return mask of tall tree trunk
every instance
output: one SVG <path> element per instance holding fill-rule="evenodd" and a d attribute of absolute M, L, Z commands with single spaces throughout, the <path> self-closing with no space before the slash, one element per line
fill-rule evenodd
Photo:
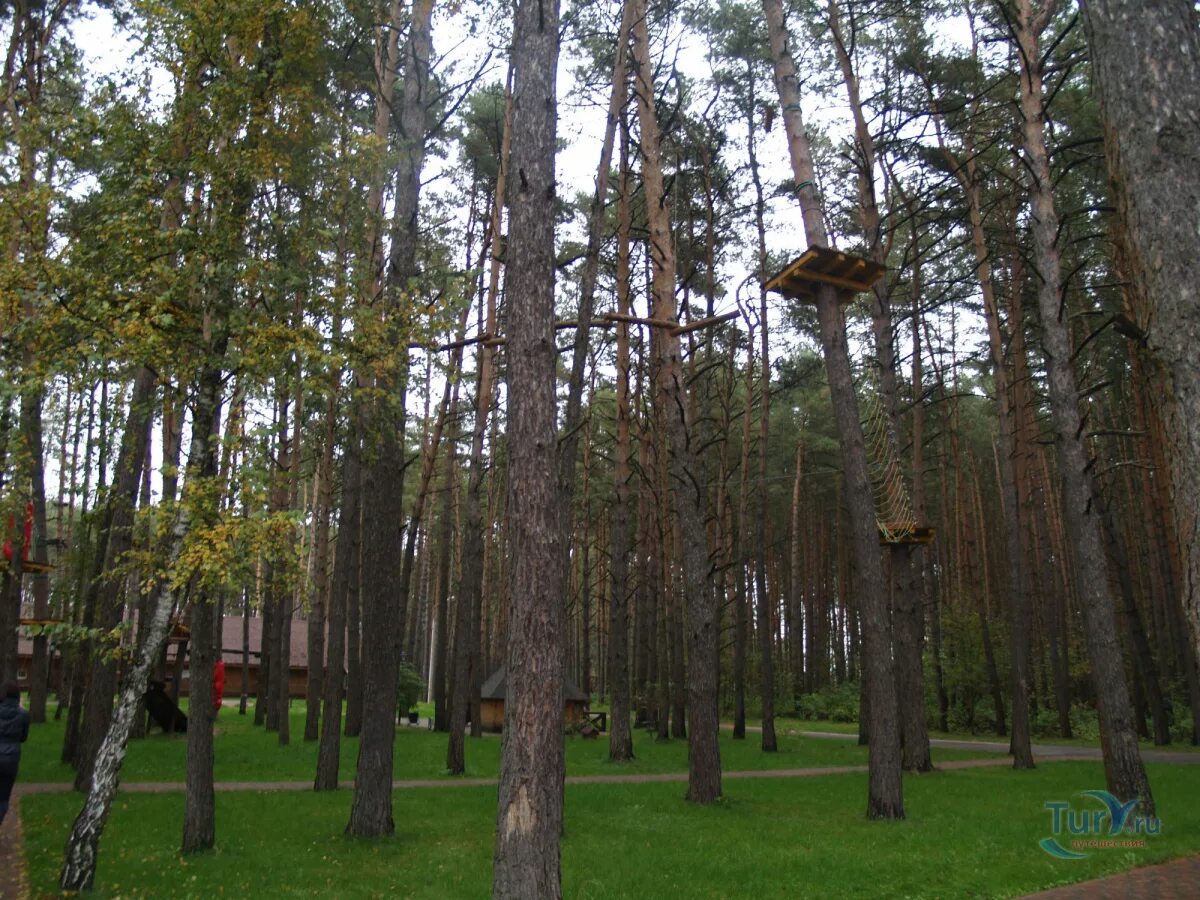
<path fill-rule="evenodd" d="M 748 154 L 755 195 L 755 219 L 758 255 L 760 349 L 761 358 L 760 417 L 758 456 L 758 506 L 756 513 L 755 595 L 757 615 L 758 645 L 760 660 L 761 732 L 761 747 L 764 752 L 776 752 L 778 748 L 775 730 L 775 710 L 774 701 L 775 681 L 772 648 L 771 605 L 768 598 L 766 573 L 768 500 L 767 483 L 771 380 L 766 282 L 768 278 L 764 194 L 757 155 L 755 118 L 758 106 L 754 65 L 747 61 L 749 96 L 747 123 Z"/>
<path fill-rule="evenodd" d="M 1010 751 L 1014 760 L 1014 768 L 1033 768 L 1029 703 L 1031 688 L 1031 670 L 1030 659 L 1032 608 L 1021 542 L 1021 506 L 1017 486 L 1016 469 L 1018 465 L 1013 422 L 1014 395 L 1010 390 L 998 304 L 995 293 L 979 195 L 976 160 L 973 144 L 968 138 L 966 149 L 969 158 L 964 165 L 948 154 L 967 201 L 977 273 L 987 324 L 998 420 L 999 479 L 1009 586 L 1009 641 L 1012 691 Z"/>
<path fill-rule="evenodd" d="M 436 605 L 439 628 L 434 647 L 433 679 L 434 729 L 441 732 L 450 730 L 449 705 L 450 675 L 448 661 L 451 634 L 450 601 L 452 570 L 456 529 L 453 512 L 454 490 L 453 482 L 456 475 L 456 442 L 450 441 L 443 461 L 442 500 L 438 529 L 437 598 Z M 456 402 L 452 402 L 453 415 L 457 415 Z"/>
<path fill-rule="evenodd" d="M 750 539 L 749 500 L 749 477 L 753 403 L 754 361 L 754 327 L 747 318 L 747 358 L 745 378 L 739 474 L 738 511 L 736 530 L 734 562 L 735 570 L 733 673 L 734 707 L 733 738 L 745 739 L 746 728 L 745 688 L 747 647 L 749 626 L 748 619 L 749 597 L 747 569 L 748 558 L 747 545 Z"/>
<path fill-rule="evenodd" d="M 582 275 L 571 369 L 558 464 L 559 492 L 562 508 L 563 523 L 561 529 L 567 533 L 572 516 L 579 437 L 582 423 L 583 393 L 594 309 L 594 300 L 603 236 L 604 218 L 617 124 L 626 102 L 627 90 L 626 58 L 633 11 L 631 3 L 624 2 L 618 31 L 609 106 L 596 179 L 596 187 L 589 211 L 587 248 Z M 583 591 L 586 599 L 589 580 L 585 547 L 584 552 Z M 563 564 L 569 566 L 570 552 L 569 542 L 565 542 Z M 589 686 L 585 683 L 583 690 L 587 694 Z M 585 670 L 584 681 L 590 676 Z"/>
<path fill-rule="evenodd" d="M 509 480 L 507 505 L 511 559 L 505 714 L 492 885 L 493 898 L 532 900 L 562 896 L 559 841 L 562 826 L 564 773 L 563 722 L 563 584 L 561 508 L 557 487 L 555 373 L 557 357 L 554 329 L 554 224 L 555 184 L 554 159 L 557 125 L 556 73 L 559 50 L 559 3 L 519 0 L 515 11 L 513 49 L 514 82 L 511 169 L 518 176 L 509 186 L 510 228 L 508 246 L 508 416 Z"/>
<path fill-rule="evenodd" d="M 886 572 L 890 572 L 893 591 L 893 641 L 898 693 L 897 701 L 902 743 L 902 766 L 915 772 L 932 769 L 925 720 L 921 648 L 923 633 L 911 547 L 897 543 L 888 543 Z M 851 54 L 853 48 L 844 39 L 839 4 L 828 0 L 828 20 L 854 121 L 859 215 L 870 258 L 881 264 L 886 263 L 890 238 L 885 240 L 885 229 L 876 194 L 875 141 L 867 122 L 860 91 L 860 84 Z M 899 455 L 900 405 L 889 288 L 884 278 L 872 288 L 872 325 L 880 391 L 886 413 L 886 444 L 890 456 Z M 854 6 L 850 6 L 851 30 L 857 31 Z"/>
<path fill-rule="evenodd" d="M 1196 165 L 1194 136 L 1200 129 L 1200 36 L 1195 5 L 1187 0 L 1172 0 L 1132 5 L 1109 0 L 1083 0 L 1082 7 L 1090 47 L 1093 72 L 1105 125 L 1105 149 L 1127 241 L 1127 249 L 1134 282 L 1152 304 L 1153 320 L 1144 324 L 1148 339 L 1170 379 L 1173 401 L 1168 410 L 1173 506 L 1177 535 L 1184 562 L 1183 604 L 1191 624 L 1194 655 L 1200 656 L 1200 296 L 1200 240 L 1194 227 L 1200 198 L 1200 168 Z"/>
<path fill-rule="evenodd" d="M 401 577 L 406 586 L 404 591 L 412 598 L 412 579 L 415 569 L 418 543 L 423 541 L 423 547 L 428 550 L 429 534 L 425 524 L 425 508 L 429 497 L 443 432 L 450 409 L 450 401 L 456 379 L 452 377 L 446 380 L 431 434 L 424 435 L 422 440 L 421 471 L 413 506 L 406 531 Z M 409 622 L 409 637 L 405 647 L 415 649 L 415 633 L 421 622 Z M 461 351 L 456 351 L 451 363 L 451 372 L 461 373 Z M 413 610 L 419 610 L 424 598 L 419 584 L 414 601 L 410 604 Z M 464 310 L 459 329 L 459 340 L 463 338 L 469 310 Z M 421 561 L 426 579 L 429 574 L 429 558 L 423 557 Z M 428 394 L 426 401 L 425 427 L 428 431 Z M 415 653 L 408 652 L 410 660 L 415 659 Z"/>
<path fill-rule="evenodd" d="M 189 692 L 185 797 L 182 846 L 183 853 L 193 853 L 211 849 L 215 842 L 214 733 L 215 714 L 213 704 L 214 631 L 218 624 L 216 599 L 202 593 L 193 600 L 189 668 Z"/>
<path fill-rule="evenodd" d="M 1103 546 L 1101 524 L 1095 507 L 1085 438 L 1064 304 L 1057 239 L 1059 226 L 1044 130 L 1041 35 L 1056 4 L 1049 2 L 1035 16 L 1031 0 L 1019 0 L 1017 38 L 1020 44 L 1020 95 L 1027 169 L 1030 175 L 1034 264 L 1040 278 L 1037 295 L 1047 367 L 1047 386 L 1061 475 L 1064 519 L 1074 566 L 1096 694 L 1108 790 L 1123 801 L 1139 799 L 1144 815 L 1153 815 L 1154 807 L 1150 784 L 1141 759 L 1117 633 L 1114 607 Z"/>
<path fill-rule="evenodd" d="M 672 552 L 664 557 L 667 567 L 664 577 L 664 586 L 670 585 L 669 594 L 664 595 L 669 603 L 670 613 L 665 623 L 669 625 L 669 645 L 671 700 L 671 737 L 684 740 L 687 736 L 687 690 L 685 678 L 684 622 L 685 616 L 683 601 L 686 596 L 682 571 L 684 564 L 684 539 L 676 522 L 671 522 L 669 536 Z"/>
<path fill-rule="evenodd" d="M 629 322 L 617 322 L 616 374 L 616 421 L 614 451 L 614 502 L 610 513 L 611 577 L 608 616 L 608 647 L 606 680 L 610 696 L 610 735 L 609 760 L 623 763 L 634 758 L 630 721 L 631 716 L 628 630 L 630 595 L 630 561 L 636 558 L 631 538 L 631 483 L 633 472 L 630 463 L 632 455 L 630 435 L 630 367 Z M 622 114 L 621 128 L 616 275 L 617 312 L 622 316 L 630 316 L 630 236 L 631 224 L 628 126 Z"/>
<path fill-rule="evenodd" d="M 282 745 L 287 742 L 287 683 L 290 673 L 290 639 L 291 603 L 287 581 L 292 561 L 289 556 L 290 542 L 286 541 L 268 548 L 264 568 L 264 653 L 269 653 L 269 665 L 265 684 L 266 730 L 277 732 L 277 738 Z M 286 477 L 290 444 L 289 417 L 292 410 L 285 376 L 276 377 L 275 392 L 275 448 L 271 474 L 268 507 L 269 513 L 279 516 L 286 514 L 289 505 Z"/>
<path fill-rule="evenodd" d="M 33 545 L 30 549 L 32 562 L 44 567 L 49 563 L 46 524 L 45 465 L 43 441 L 43 387 L 39 384 L 22 393 L 20 427 L 24 440 L 29 469 L 29 501 L 32 505 Z M 34 723 L 45 722 L 50 660 L 47 635 L 40 633 L 33 637 L 29 684 L 29 714 Z M 35 620 L 49 617 L 49 574 L 43 570 L 32 575 L 33 613 Z"/>
<path fill-rule="evenodd" d="M 841 447 L 847 499 L 851 516 L 868 707 L 870 740 L 868 816 L 872 818 L 904 818 L 894 667 L 890 650 L 888 598 L 884 578 L 864 439 L 851 373 L 844 321 L 835 288 L 823 284 L 816 295 L 821 340 Z M 789 47 L 781 0 L 763 0 L 776 85 L 780 98 L 794 177 L 798 186 L 806 237 L 810 246 L 828 246 L 808 140 L 804 130 L 796 67 Z"/>
<path fill-rule="evenodd" d="M 20 376 L 20 430 L 24 443 L 28 481 L 21 485 L 17 495 L 24 498 L 26 487 L 32 508 L 34 539 L 30 562 L 48 564 L 45 499 L 45 461 L 43 441 L 43 405 L 48 385 L 36 359 L 46 353 L 39 336 L 44 329 L 34 298 L 40 294 L 49 243 L 53 164 L 48 165 L 45 177 L 39 181 L 40 143 L 44 137 L 42 115 L 45 81 L 53 68 L 50 49 L 79 5 L 73 0 L 65 0 L 56 4 L 24 3 L 13 8 L 6 59 L 0 79 L 0 122 L 5 120 L 4 133 L 15 151 L 15 181 L 7 192 L 6 203 L 12 217 L 6 225 L 7 261 L 15 277 L 6 284 L 6 298 L 19 296 L 21 315 L 29 330 L 12 343 L 22 346 Z M 49 675 L 48 636 L 38 633 L 33 639 L 29 705 L 30 718 L 36 723 L 44 722 Z M 49 616 L 49 581 L 46 571 L 31 573 L 35 618 L 43 619 Z M 8 581 L 17 604 L 11 632 L 0 633 L 0 638 L 15 645 L 15 630 L 19 621 L 22 580 L 17 551 Z M 15 646 L 11 647 L 10 667 L 15 668 Z"/>
<path fill-rule="evenodd" d="M 603 240 L 604 213 L 606 206 L 609 178 L 618 117 L 626 102 L 627 90 L 626 56 L 632 17 L 632 4 L 625 1 L 618 33 L 609 105 L 596 180 L 596 186 L 588 214 L 588 240 L 581 279 L 571 368 L 558 463 L 559 492 L 563 505 L 563 530 L 568 532 L 572 516 L 579 440 L 582 422 L 583 396 L 591 333 L 595 292 Z M 569 565 L 570 548 L 568 540 L 564 545 L 563 566 Z"/>
<path fill-rule="evenodd" d="M 366 411 L 363 476 L 362 627 L 363 703 L 362 729 L 353 804 L 346 833 L 363 837 L 393 834 L 392 784 L 398 678 L 407 586 L 396 587 L 402 573 L 404 515 L 403 511 L 405 394 L 408 366 L 400 300 L 416 274 L 419 199 L 426 140 L 432 6 L 432 0 L 413 0 L 408 25 L 403 99 L 399 120 L 401 136 L 391 245 L 386 275 L 377 267 L 372 300 L 379 300 L 393 363 L 375 376 L 375 387 L 379 395 Z M 391 26 L 380 35 L 377 70 L 381 78 L 376 113 L 376 134 L 386 142 L 394 83 L 397 42 L 395 31 L 402 25 L 402 6 L 398 0 L 392 9 Z M 381 191 L 368 210 L 379 222 L 383 211 Z M 373 262 L 381 259 L 377 231 L 371 248 Z"/>
<path fill-rule="evenodd" d="M 684 597 L 682 607 L 686 609 L 688 665 L 689 761 L 688 800 L 705 804 L 715 802 L 721 795 L 721 769 L 718 740 L 719 726 L 718 694 L 717 617 L 711 558 L 707 544 L 707 478 L 693 433 L 678 332 L 668 327 L 657 328 L 652 340 L 655 355 L 657 400 L 666 421 L 669 467 L 683 549 L 682 557 Z M 644 0 L 634 0 L 638 8 L 634 17 L 631 62 L 634 68 L 643 157 L 643 176 L 649 227 L 648 252 L 652 269 L 653 318 L 661 322 L 676 323 L 675 293 L 676 269 L 669 213 L 661 165 L 660 132 Z"/>
<path fill-rule="evenodd" d="M 590 434 L 585 445 L 583 463 L 585 471 L 584 481 L 583 510 L 584 518 L 580 565 L 580 638 L 579 685 L 583 693 L 590 697 L 592 684 L 591 669 L 591 642 L 590 625 L 592 597 L 591 588 L 592 566 L 590 548 L 592 538 L 588 516 L 591 512 L 589 484 L 589 473 L 591 466 L 591 439 Z"/>
<path fill-rule="evenodd" d="M 465 611 L 467 619 L 463 632 L 469 642 L 466 663 L 462 672 L 456 672 L 446 769 L 452 774 L 463 774 L 465 770 L 465 722 L 469 712 L 473 731 L 482 727 L 476 704 L 479 685 L 483 676 L 481 655 L 479 651 L 485 559 L 484 536 L 484 441 L 493 400 L 494 348 L 487 340 L 478 344 L 475 412 L 465 502 L 462 573 L 459 593 L 460 615 Z M 490 267 L 485 306 L 483 332 L 487 335 L 495 335 L 502 256 L 502 220 L 506 194 L 512 123 L 511 68 L 505 92 L 504 123 L 500 147 L 500 158 L 489 228 Z"/>
<path fill-rule="evenodd" d="M 172 591 L 168 588 L 159 595 L 142 653 L 119 698 L 107 733 L 97 753 L 92 780 L 84 806 L 75 820 L 68 840 L 59 881 L 60 889 L 68 891 L 90 890 L 93 886 L 101 836 L 115 795 L 133 718 L 138 708 L 138 699 L 145 693 L 151 669 L 156 665 L 166 643 L 175 599 Z M 193 418 L 195 422 L 217 422 L 220 414 L 221 371 L 216 360 L 224 357 L 224 343 L 220 341 L 212 355 L 213 362 L 203 370 L 199 378 Z M 217 473 L 216 442 L 211 428 L 193 428 L 188 463 L 188 484 L 193 485 Z M 171 533 L 168 569 L 174 569 L 191 522 L 188 501 L 177 504 Z"/>
<path fill-rule="evenodd" d="M 361 492 L 360 450 L 361 438 L 352 405 L 351 420 L 343 449 L 342 472 L 342 499 L 335 550 L 333 586 L 330 599 L 329 622 L 328 670 L 325 678 L 320 740 L 314 790 L 337 789 L 340 764 L 340 735 L 347 636 L 347 614 L 351 596 L 357 594 L 360 555 L 359 516 Z"/>
<path fill-rule="evenodd" d="M 143 367 L 136 375 L 116 469 L 116 482 L 103 514 L 104 549 L 96 551 L 103 562 L 89 588 L 97 613 L 96 626 L 109 633 L 120 624 L 123 611 L 121 592 L 123 579 L 114 575 L 133 545 L 134 509 L 147 447 L 148 434 L 153 416 L 152 402 L 156 385 L 155 375 Z M 77 756 L 76 789 L 88 790 L 96 755 L 107 730 L 111 716 L 113 698 L 118 686 L 115 659 L 93 659 L 84 702 Z"/>
<path fill-rule="evenodd" d="M 276 677 L 278 648 L 277 609 L 274 582 L 274 567 L 269 559 L 263 558 L 261 565 L 261 579 L 262 585 L 261 608 L 260 667 L 255 702 L 255 725 L 262 724 L 267 731 L 277 730 L 277 707 L 272 686 Z"/>
<path fill-rule="evenodd" d="M 457 417 L 457 401 L 463 358 L 463 342 L 470 311 L 469 304 L 463 310 L 459 321 L 456 344 L 449 366 L 450 376 L 446 380 L 431 434 L 423 440 L 421 472 L 411 514 L 408 521 L 401 569 L 400 592 L 407 607 L 411 591 L 417 543 L 424 531 L 422 527 L 443 433 L 448 419 Z M 438 703 L 438 730 L 444 730 L 443 719 L 446 715 L 445 703 Z M 415 632 L 417 623 L 409 623 L 409 634 Z M 443 641 L 437 645 L 445 652 L 444 632 Z M 468 245 L 471 240 L 469 226 Z M 451 415 L 452 397 L 454 410 Z M 468 266 L 475 262 L 469 259 Z M 468 246 L 468 257 L 472 251 Z M 428 424 L 428 414 L 424 418 Z"/>
<path fill-rule="evenodd" d="M 251 607 L 252 587 L 243 587 L 242 602 L 241 647 L 241 688 L 239 702 L 239 715 L 247 715 L 249 692 L 250 629 Z"/>
<path fill-rule="evenodd" d="M 1106 499 L 1097 493 L 1094 498 L 1098 506 L 1107 549 L 1116 574 L 1122 602 L 1120 611 L 1123 617 L 1137 676 L 1148 701 L 1154 729 L 1154 744 L 1162 746 L 1170 743 L 1169 725 L 1166 707 L 1160 685 L 1159 675 L 1150 644 L 1137 606 L 1131 572 L 1131 561 Z M 1139 722 L 1144 720 L 1144 716 L 1138 716 Z"/>
<path fill-rule="evenodd" d="M 83 624 L 94 618 L 94 604 L 87 604 L 88 574 L 93 572 L 97 560 L 103 563 L 98 540 L 94 557 L 89 554 L 92 523 L 87 514 L 92 471 L 90 460 L 94 450 L 95 396 L 96 384 L 89 391 L 87 424 L 85 446 L 84 482 L 81 491 L 80 518 L 85 524 L 83 539 L 77 543 L 83 548 L 78 569 L 77 596 L 84 597 L 84 604 L 75 602 L 72 619 L 74 624 Z M 87 642 L 79 642 L 69 655 L 62 682 L 68 686 L 69 705 L 60 760 L 74 766 L 76 762 L 82 710 L 82 700 L 89 665 Z M 174 437 L 168 413 L 170 395 L 169 391 L 164 400 L 163 432 L 164 450 L 164 469 L 172 457 L 165 452 Z M 173 488 L 175 479 L 167 474 L 163 481 L 164 503 L 169 488 Z"/>
<path fill-rule="evenodd" d="M 279 634 L 275 701 L 278 711 L 278 742 L 281 747 L 290 744 L 290 691 L 292 626 L 298 593 L 289 578 L 279 592 Z M 278 456 L 281 470 L 278 475 L 279 495 L 277 502 L 279 509 L 299 510 L 298 493 L 299 443 L 303 419 L 302 373 L 297 359 L 294 368 L 294 388 L 292 424 L 292 433 L 288 435 L 286 418 L 281 423 L 281 444 Z M 289 564 L 298 568 L 296 581 L 302 583 L 302 554 Z M 310 664 L 321 665 L 322 660 L 310 660 Z"/>
<path fill-rule="evenodd" d="M 804 615 L 805 591 L 804 593 L 802 518 L 804 439 L 803 435 L 797 443 L 791 509 L 790 576 L 790 604 L 789 639 L 792 663 L 791 672 L 793 713 L 798 714 L 798 699 L 804 691 L 810 660 L 806 658 L 804 651 L 804 636 L 812 627 L 811 618 Z"/>
<path fill-rule="evenodd" d="M 12 596 L 14 583 L 20 586 L 20 554 L 14 554 L 14 565 L 6 567 L 0 575 L 0 680 L 7 682 L 16 680 L 18 656 L 17 633 L 19 619 L 14 619 L 14 613 L 19 610 L 19 592 L 15 602 Z M 0 492 L 4 491 L 8 449 L 11 431 L 11 411 L 7 398 L 0 400 Z M 4 540 L 16 539 L 5 527 L 4 519 L 0 517 L 0 533 Z M 15 579 L 13 570 L 18 570 Z"/>
<path fill-rule="evenodd" d="M 333 453 L 337 430 L 337 415 L 340 371 L 333 373 L 328 390 L 321 447 L 321 456 L 316 473 L 312 578 L 307 634 L 309 661 L 306 689 L 306 714 L 304 736 L 306 742 L 317 741 L 320 735 L 320 715 L 326 669 L 333 670 L 333 664 L 326 662 L 326 626 L 330 579 L 329 550 L 333 492 Z M 342 663 L 340 657 L 336 663 L 339 678 Z M 341 331 L 335 323 L 334 334 Z"/>

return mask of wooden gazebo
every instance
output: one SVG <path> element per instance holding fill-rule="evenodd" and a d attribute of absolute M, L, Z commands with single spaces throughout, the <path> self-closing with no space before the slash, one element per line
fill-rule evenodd
<path fill-rule="evenodd" d="M 481 689 L 481 726 L 484 731 L 502 732 L 504 717 L 504 704 L 507 688 L 505 667 L 500 667 L 484 683 Z M 577 726 L 583 721 L 590 698 L 568 678 L 564 678 L 564 715 L 567 726 Z"/>

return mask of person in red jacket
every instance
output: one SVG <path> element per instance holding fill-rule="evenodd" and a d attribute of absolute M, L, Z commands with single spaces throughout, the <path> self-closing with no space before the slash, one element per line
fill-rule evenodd
<path fill-rule="evenodd" d="M 223 659 L 218 659 L 214 666 L 212 699 L 214 712 L 214 716 L 219 713 L 222 702 L 225 684 L 225 664 Z"/>

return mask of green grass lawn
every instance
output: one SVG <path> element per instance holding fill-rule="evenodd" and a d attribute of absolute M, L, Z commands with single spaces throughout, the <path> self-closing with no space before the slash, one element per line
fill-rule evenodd
<path fill-rule="evenodd" d="M 217 781 L 308 781 L 314 778 L 318 744 L 303 741 L 304 704 L 294 704 L 290 716 L 291 744 L 279 747 L 277 734 L 253 725 L 252 715 L 239 716 L 235 707 L 224 707 L 218 720 L 215 744 L 215 777 Z M 762 754 L 756 733 L 739 742 L 722 735 L 722 759 L 725 770 L 853 765 L 866 763 L 867 750 L 854 744 L 791 736 L 780 737 L 780 753 Z M 686 741 L 677 740 L 658 745 L 651 736 L 639 731 L 634 735 L 636 761 L 618 766 L 607 761 L 608 745 L 606 738 L 588 741 L 572 736 L 566 744 L 569 774 L 640 773 L 687 771 Z M 149 737 L 131 742 L 122 774 L 122 781 L 183 781 L 185 771 L 186 735 L 165 736 L 156 730 Z M 446 734 L 402 726 L 397 731 L 395 767 L 396 779 L 423 779 L 445 777 Z M 73 769 L 60 762 L 63 722 L 50 722 L 34 727 L 22 758 L 20 780 L 24 783 L 73 781 Z M 500 741 L 495 735 L 467 741 L 467 776 L 492 777 L 499 773 Z M 358 746 L 358 739 L 342 739 L 341 778 L 352 779 Z M 986 755 L 971 751 L 935 750 L 935 761 Z"/>
<path fill-rule="evenodd" d="M 808 720 L 781 716 L 776 719 L 777 729 L 780 733 L 810 731 L 858 735 L 858 724 L 820 720 Z M 985 731 L 975 732 L 947 732 L 931 729 L 928 736 L 934 738 L 981 742 L 1007 742 L 1009 738 Z M 1036 736 L 1032 739 L 1034 744 L 1099 748 L 1099 740 L 1080 738 L 1069 738 Z M 1143 749 L 1170 751 L 1200 752 L 1200 746 L 1184 742 L 1178 742 L 1163 746 L 1155 746 L 1152 741 L 1142 739 L 1139 743 Z M 758 721 L 747 717 L 747 726 L 759 725 Z"/>
<path fill-rule="evenodd" d="M 572 898 L 665 897 L 1004 897 L 1200 851 L 1200 768 L 1150 766 L 1164 829 L 1144 850 L 1098 850 L 1086 861 L 1052 860 L 1036 844 L 1051 831 L 1044 803 L 1104 785 L 1099 763 L 1052 763 L 1026 773 L 1003 768 L 946 772 L 906 779 L 906 822 L 868 822 L 864 816 L 866 777 L 858 774 L 761 781 L 728 781 L 723 803 L 705 809 L 684 803 L 682 784 L 586 785 L 568 787 L 566 836 L 563 842 L 564 895 Z M 183 795 L 120 795 L 101 846 L 97 896 L 377 897 L 464 898 L 488 896 L 495 812 L 494 788 L 408 790 L 395 795 L 396 836 L 376 842 L 343 837 L 351 793 L 218 794 L 217 849 L 185 860 L 179 853 Z M 41 795 L 21 801 L 34 896 L 53 894 L 63 846 L 79 798 L 69 795 Z"/>

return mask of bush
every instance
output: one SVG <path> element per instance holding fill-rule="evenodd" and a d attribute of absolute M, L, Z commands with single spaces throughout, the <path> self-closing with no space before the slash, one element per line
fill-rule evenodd
<path fill-rule="evenodd" d="M 397 686 L 398 709 L 401 714 L 407 713 L 415 708 L 425 690 L 425 683 L 415 668 L 406 661 L 400 664 Z"/>
<path fill-rule="evenodd" d="M 798 717 L 805 720 L 815 720 L 850 723 L 858 722 L 860 689 L 857 682 L 848 681 L 837 685 L 828 686 L 810 694 L 804 694 L 796 697 L 796 706 Z"/>

